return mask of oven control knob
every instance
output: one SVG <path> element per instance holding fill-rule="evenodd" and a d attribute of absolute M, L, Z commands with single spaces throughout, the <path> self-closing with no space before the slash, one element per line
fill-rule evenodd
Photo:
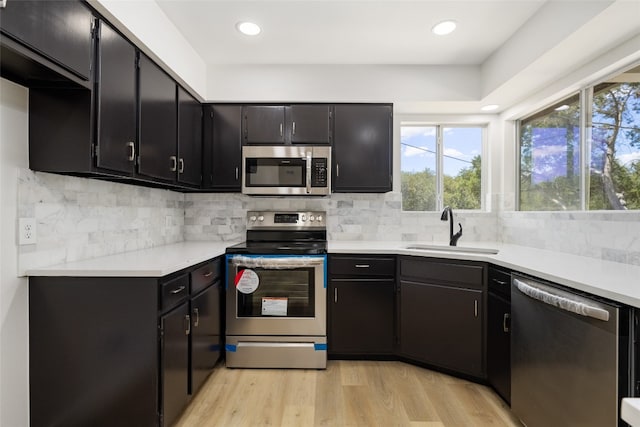
<path fill-rule="evenodd" d="M 256 216 L 251 216 L 250 219 L 250 221 L 255 222 L 257 218 Z"/>
<path fill-rule="evenodd" d="M 258 221 L 262 222 L 263 220 L 264 222 L 264 216 L 261 215 L 258 217 Z"/>
<path fill-rule="evenodd" d="M 323 220 L 323 216 L 322 215 L 318 215 L 317 217 L 317 221 L 321 221 L 320 222 Z"/>
<path fill-rule="evenodd" d="M 301 219 L 303 222 L 307 220 L 307 216 L 304 214 L 302 214 L 301 217 Z"/>
<path fill-rule="evenodd" d="M 314 215 L 310 215 L 309 219 L 312 223 L 315 219 Z"/>

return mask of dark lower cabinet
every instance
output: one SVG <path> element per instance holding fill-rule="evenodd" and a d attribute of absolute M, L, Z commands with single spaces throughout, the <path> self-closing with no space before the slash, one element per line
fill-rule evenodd
<path fill-rule="evenodd" d="M 479 378 L 486 378 L 485 358 L 484 354 L 485 348 L 486 264 L 467 261 L 442 260 L 417 257 L 400 257 L 399 307 L 400 355 L 404 357 L 455 372 Z"/>
<path fill-rule="evenodd" d="M 218 258 L 161 278 L 119 277 L 29 277 L 30 405 L 31 426 L 161 427 L 173 425 L 220 358 L 222 315 L 220 301 L 221 262 Z M 192 288 L 199 293 L 190 294 Z"/>
<path fill-rule="evenodd" d="M 188 386 L 189 376 L 189 337 L 191 325 L 188 302 L 184 302 L 176 308 L 161 317 L 160 322 L 161 373 L 162 393 L 162 407 L 161 426 L 171 426 L 181 413 L 189 400 Z"/>
<path fill-rule="evenodd" d="M 511 318 L 510 271 L 490 266 L 489 271 L 488 296 L 487 332 L 487 373 L 488 381 L 502 398 L 509 403 L 511 395 Z"/>
<path fill-rule="evenodd" d="M 202 292 L 191 299 L 191 374 L 190 395 L 198 392 L 220 358 L 222 349 L 221 304 L 221 281 L 219 280 Z"/>
<path fill-rule="evenodd" d="M 328 353 L 331 358 L 362 356 L 369 357 L 393 355 L 395 340 L 395 257 L 390 256 L 342 255 L 331 255 L 328 264 L 329 283 L 328 296 Z"/>

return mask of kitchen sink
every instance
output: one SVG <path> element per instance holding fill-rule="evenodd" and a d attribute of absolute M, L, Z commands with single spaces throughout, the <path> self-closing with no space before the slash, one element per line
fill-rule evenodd
<path fill-rule="evenodd" d="M 414 244 L 405 247 L 406 249 L 417 250 L 438 251 L 451 252 L 477 253 L 482 254 L 497 254 L 500 250 L 492 248 L 472 247 L 441 245 Z"/>

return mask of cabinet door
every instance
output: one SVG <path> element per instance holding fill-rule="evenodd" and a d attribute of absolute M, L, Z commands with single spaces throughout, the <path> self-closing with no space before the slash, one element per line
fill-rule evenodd
<path fill-rule="evenodd" d="M 400 342 L 402 355 L 429 364 L 476 376 L 483 376 L 482 355 L 482 291 L 401 281 L 400 298 Z"/>
<path fill-rule="evenodd" d="M 510 303 L 505 299 L 491 293 L 489 293 L 488 300 L 487 333 L 487 374 L 489 382 L 506 402 L 510 402 L 511 369 L 510 356 Z"/>
<path fill-rule="evenodd" d="M 145 176 L 169 181 L 175 181 L 178 166 L 177 149 L 176 83 L 161 69 L 145 55 L 140 54 L 139 65 L 139 83 L 140 127 L 138 173 Z"/>
<path fill-rule="evenodd" d="M 189 308 L 187 301 L 161 318 L 161 356 L 162 410 L 163 426 L 171 426 L 188 402 L 188 369 L 189 365 L 188 336 L 190 327 Z"/>
<path fill-rule="evenodd" d="M 191 344 L 191 358 L 192 364 L 190 393 L 195 394 L 199 390 L 219 359 L 221 352 L 221 301 L 220 294 L 221 290 L 220 281 L 217 282 L 192 299 L 191 314 L 192 325 Z"/>
<path fill-rule="evenodd" d="M 85 80 L 89 80 L 90 76 L 92 45 L 92 26 L 93 16 L 91 11 L 80 1 L 13 1 L 9 0 L 4 8 L 0 8 L 0 26 L 3 33 L 7 34 L 58 64 L 64 67 Z"/>
<path fill-rule="evenodd" d="M 392 190 L 392 107 L 388 105 L 335 105 L 333 157 L 333 192 L 386 192 Z"/>
<path fill-rule="evenodd" d="M 288 108 L 288 117 L 286 121 L 290 123 L 291 141 L 293 143 L 326 144 L 331 144 L 331 117 L 330 113 L 331 107 L 328 105 L 293 105 Z"/>
<path fill-rule="evenodd" d="M 330 283 L 329 296 L 329 352 L 337 354 L 371 354 L 378 355 L 393 354 L 394 344 L 394 326 L 395 284 L 394 280 L 380 279 L 332 279 Z"/>
<path fill-rule="evenodd" d="M 136 94 L 136 50 L 129 42 L 104 22 L 100 22 L 98 50 L 97 103 L 97 167 L 128 174 L 133 174 L 135 152 L 137 103 Z"/>
<path fill-rule="evenodd" d="M 242 107 L 237 105 L 210 105 L 205 107 L 204 167 L 204 187 L 214 189 L 239 192 L 241 188 L 242 126 Z"/>
<path fill-rule="evenodd" d="M 285 123 L 285 106 L 245 106 L 243 110 L 244 120 L 244 139 L 245 143 L 254 144 L 277 144 L 284 143 L 285 139 L 284 137 L 285 131 L 284 127 Z"/>
<path fill-rule="evenodd" d="M 178 182 L 197 187 L 201 186 L 202 180 L 202 107 L 200 103 L 183 89 L 178 86 Z"/>

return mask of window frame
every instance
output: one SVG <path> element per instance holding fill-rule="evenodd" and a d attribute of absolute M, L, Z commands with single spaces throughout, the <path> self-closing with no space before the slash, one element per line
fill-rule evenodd
<path fill-rule="evenodd" d="M 591 122 L 593 112 L 594 88 L 598 85 L 614 79 L 621 74 L 640 66 L 640 60 L 621 68 L 599 79 L 586 83 L 576 90 L 560 94 L 542 107 L 515 120 L 515 140 L 516 144 L 515 157 L 515 210 L 521 212 L 611 212 L 640 211 L 640 209 L 626 209 L 622 210 L 610 209 L 603 210 L 595 209 L 589 209 L 590 193 L 590 171 L 592 144 L 592 132 L 593 128 Z M 579 210 L 556 211 L 552 210 L 533 210 L 523 211 L 521 205 L 521 175 L 522 171 L 521 144 L 521 136 L 522 123 L 544 112 L 563 100 L 577 95 L 579 99 L 580 112 L 579 127 L 579 151 L 580 155 L 579 162 L 579 169 L 581 174 L 579 187 L 580 195 L 580 205 Z"/>
<path fill-rule="evenodd" d="M 456 209 L 457 211 L 476 212 L 487 212 L 486 198 L 488 181 L 489 165 L 488 130 L 489 124 L 485 122 L 469 122 L 459 123 L 447 121 L 437 122 L 432 121 L 404 120 L 399 120 L 399 138 L 398 142 L 400 153 L 399 158 L 400 164 L 399 170 L 400 174 L 399 178 L 400 190 L 402 196 L 402 127 L 435 127 L 436 129 L 436 196 L 436 205 L 435 210 L 413 211 L 403 209 L 401 196 L 401 213 L 424 213 L 439 212 L 444 209 L 444 175 L 443 171 L 444 163 L 444 128 L 479 128 L 481 132 L 481 178 L 480 201 L 480 209 Z"/>

